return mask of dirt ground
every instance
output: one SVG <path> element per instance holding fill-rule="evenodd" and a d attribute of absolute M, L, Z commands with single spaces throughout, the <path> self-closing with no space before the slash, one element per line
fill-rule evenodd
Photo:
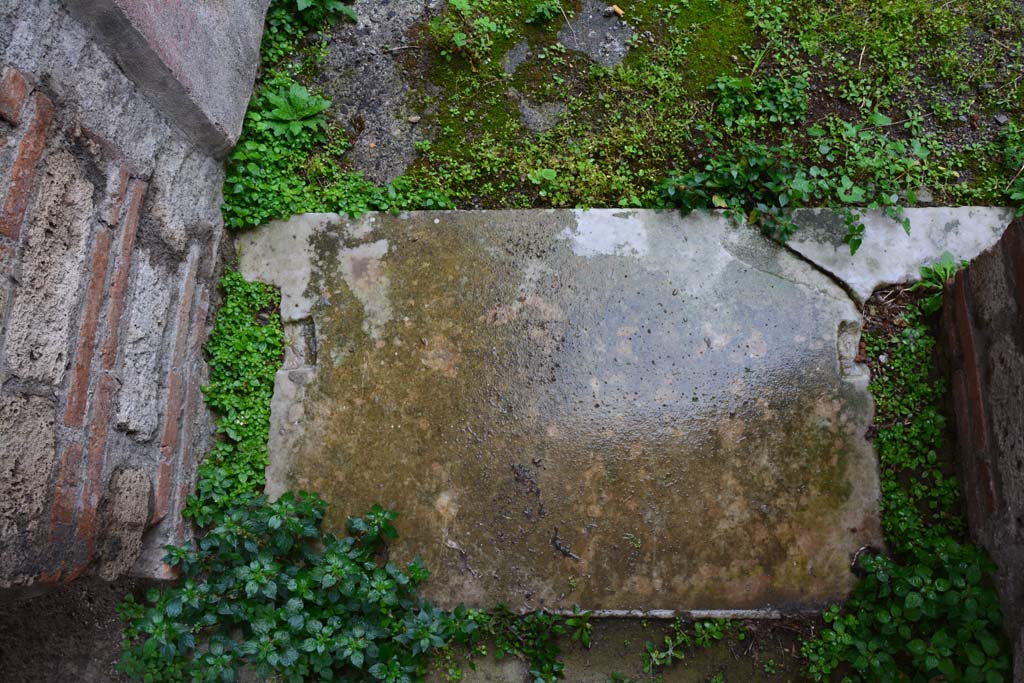
<path fill-rule="evenodd" d="M 115 608 L 128 592 L 142 591 L 151 584 L 133 580 L 125 580 L 109 583 L 96 579 L 82 579 L 72 584 L 38 596 L 0 604 L 0 681 L 8 683 L 104 683 L 131 680 L 115 671 L 121 650 L 121 624 Z"/>

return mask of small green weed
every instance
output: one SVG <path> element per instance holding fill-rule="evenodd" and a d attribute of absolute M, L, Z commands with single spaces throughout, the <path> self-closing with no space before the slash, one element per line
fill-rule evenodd
<path fill-rule="evenodd" d="M 262 129 L 271 131 L 278 136 L 299 136 L 304 130 L 315 131 L 326 127 L 326 120 L 322 114 L 331 104 L 330 100 L 311 94 L 306 88 L 295 82 L 289 82 L 286 87 L 277 92 L 269 91 L 265 92 L 265 97 L 270 106 L 259 116 L 258 124 Z"/>
<path fill-rule="evenodd" d="M 563 15 L 560 0 L 538 0 L 533 6 L 532 10 L 525 20 L 527 24 L 543 24 Z"/>
<path fill-rule="evenodd" d="M 442 56 L 449 60 L 460 57 L 473 64 L 477 64 L 492 56 L 496 38 L 510 38 L 513 34 L 511 26 L 503 21 L 496 20 L 488 14 L 489 6 L 488 0 L 449 0 L 450 11 L 432 20 L 429 25 L 430 34 L 434 39 Z"/>
<path fill-rule="evenodd" d="M 695 647 L 705 649 L 711 647 L 725 638 L 731 636 L 743 641 L 748 636 L 746 631 L 739 623 L 725 619 L 717 619 L 698 621 L 689 624 L 677 618 L 663 638 L 663 647 L 656 646 L 653 642 L 647 640 L 642 657 L 642 666 L 645 673 L 650 674 L 660 668 L 670 666 L 673 662 L 685 660 L 688 649 Z"/>
<path fill-rule="evenodd" d="M 926 291 L 930 293 L 917 304 L 922 314 L 928 316 L 938 312 L 942 305 L 945 286 L 946 282 L 954 276 L 958 270 L 966 266 L 968 261 L 957 262 L 949 251 L 945 251 L 939 261 L 930 266 L 921 266 L 920 271 L 921 279 L 911 287 L 911 291 Z"/>

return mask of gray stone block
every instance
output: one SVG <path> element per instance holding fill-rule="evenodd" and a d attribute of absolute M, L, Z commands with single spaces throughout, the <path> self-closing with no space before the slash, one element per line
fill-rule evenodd
<path fill-rule="evenodd" d="M 843 217 L 836 212 L 825 209 L 808 209 L 795 211 L 794 220 L 801 227 L 787 242 L 787 246 L 842 282 L 861 306 L 877 287 L 919 279 L 919 267 L 937 261 L 946 250 L 958 259 L 972 259 L 997 242 L 1013 218 L 1013 209 L 996 207 L 906 208 L 903 215 L 910 220 L 911 230 L 908 236 L 901 224 L 880 211 L 867 211 L 861 217 L 865 228 L 864 243 L 853 256 L 843 240 L 847 230 Z"/>
<path fill-rule="evenodd" d="M 861 319 L 853 300 L 825 274 L 752 230 L 715 214 L 612 210 L 428 212 L 365 216 L 357 221 L 326 214 L 300 216 L 239 236 L 240 267 L 246 277 L 280 284 L 290 350 L 276 380 L 272 408 L 267 493 L 316 489 L 332 503 L 324 526 L 333 531 L 375 502 L 400 511 L 400 537 L 389 549 L 397 562 L 421 555 L 434 573 L 426 594 L 440 605 L 509 603 L 514 610 L 584 606 L 594 609 L 797 609 L 843 598 L 855 580 L 848 563 L 863 545 L 879 544 L 877 460 L 864 434 L 873 414 L 864 369 L 854 362 Z M 578 587 L 566 590 L 566 575 L 578 576 Z"/>
<path fill-rule="evenodd" d="M 140 556 L 143 534 L 151 514 L 152 487 L 150 478 L 144 470 L 137 468 L 119 468 L 113 472 L 107 484 L 105 496 L 101 508 L 101 534 L 98 545 L 99 564 L 98 573 L 101 578 L 110 581 L 127 574 Z"/>
<path fill-rule="evenodd" d="M 140 442 L 151 441 L 159 427 L 160 412 L 159 408 L 164 360 L 164 337 L 171 315 L 171 300 L 177 281 L 140 254 L 135 264 L 130 308 L 122 342 L 120 379 L 121 387 L 118 397 L 115 427 Z"/>
<path fill-rule="evenodd" d="M 237 141 L 255 77 L 264 16 L 270 0 L 202 0 L 195 2 L 160 2 L 156 0 L 64 0 L 64 4 L 77 18 L 90 27 L 95 38 L 157 107 L 195 142 L 213 152 L 224 153 Z"/>

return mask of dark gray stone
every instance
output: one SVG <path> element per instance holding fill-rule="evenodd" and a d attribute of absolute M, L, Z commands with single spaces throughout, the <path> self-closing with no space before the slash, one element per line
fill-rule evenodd
<path fill-rule="evenodd" d="M 385 183 L 402 174 L 415 157 L 415 143 L 429 136 L 429 131 L 420 125 L 409 122 L 408 117 L 419 113 L 412 108 L 409 82 L 400 63 L 404 50 L 417 49 L 407 42 L 405 34 L 411 27 L 438 14 L 446 4 L 445 0 L 390 1 L 358 0 L 351 6 L 360 18 L 357 25 L 342 21 L 332 29 L 328 56 L 319 76 L 319 84 L 332 100 L 331 114 L 353 134 L 353 145 L 348 155 L 353 165 L 377 183 Z"/>
<path fill-rule="evenodd" d="M 606 12 L 607 4 L 596 0 L 584 0 L 581 10 L 559 31 L 558 39 L 567 48 L 584 53 L 594 61 L 606 67 L 612 67 L 622 62 L 629 50 L 629 41 L 635 32 L 627 21 L 613 13 Z"/>

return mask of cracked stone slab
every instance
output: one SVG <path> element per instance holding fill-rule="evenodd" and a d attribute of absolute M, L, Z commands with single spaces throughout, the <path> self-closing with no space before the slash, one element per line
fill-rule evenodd
<path fill-rule="evenodd" d="M 318 490 L 331 504 L 325 526 L 340 532 L 347 517 L 379 503 L 398 511 L 401 538 L 391 546 L 390 559 L 401 562 L 420 554 L 434 573 L 425 594 L 442 606 L 509 604 L 512 608 L 669 609 L 802 609 L 841 599 L 855 583 L 849 562 L 862 545 L 879 544 L 877 460 L 864 434 L 873 414 L 864 367 L 854 363 L 861 318 L 854 302 L 831 279 L 787 250 L 718 214 L 604 210 L 370 214 L 357 221 L 322 213 L 273 223 L 238 238 L 244 276 L 281 285 L 289 349 L 275 385 L 267 489 L 272 496 L 288 489 Z"/>
<path fill-rule="evenodd" d="M 908 236 L 902 224 L 879 211 L 866 212 L 862 217 L 865 228 L 864 242 L 855 255 L 850 255 L 848 246 L 842 241 L 847 232 L 844 218 L 832 211 L 821 209 L 797 210 L 793 220 L 801 227 L 787 242 L 787 246 L 841 281 L 861 306 L 876 288 L 887 285 L 919 280 L 919 267 L 933 263 L 947 250 L 957 259 L 972 259 L 996 243 L 1013 219 L 1013 209 L 995 207 L 906 208 L 903 213 L 910 221 L 911 229 Z"/>

